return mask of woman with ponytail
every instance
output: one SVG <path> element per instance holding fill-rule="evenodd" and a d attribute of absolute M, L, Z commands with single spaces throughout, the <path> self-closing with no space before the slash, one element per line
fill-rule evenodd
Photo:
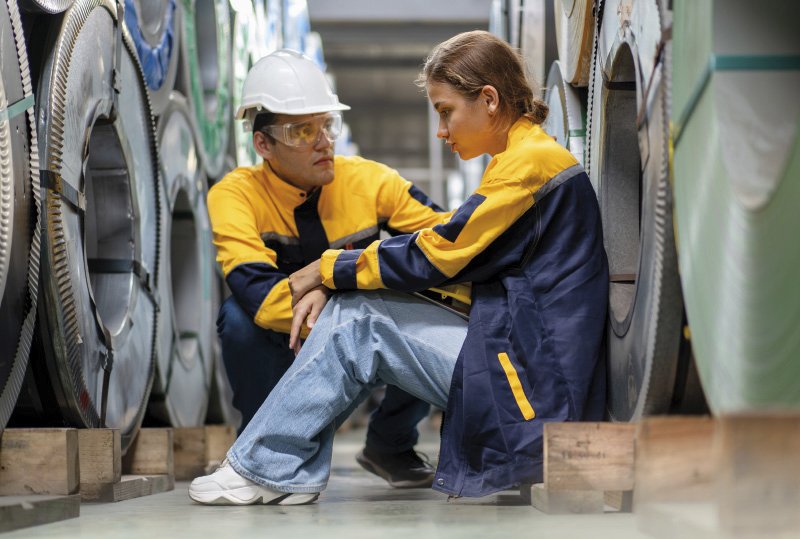
<path fill-rule="evenodd" d="M 587 176 L 573 156 L 540 128 L 548 110 L 526 81 L 520 57 L 510 46 L 485 31 L 462 33 L 435 47 L 417 80 L 439 115 L 438 136 L 465 160 L 486 153 L 492 157 L 478 188 L 442 225 L 375 242 L 363 250 L 327 250 L 318 261 L 290 276 L 295 305 L 292 343 L 299 355 L 229 452 L 227 461 L 214 474 L 193 480 L 189 494 L 196 502 L 212 504 L 299 504 L 313 502 L 328 482 L 334 429 L 377 384 L 390 383 L 445 410 L 439 461 L 433 488 L 453 496 L 482 496 L 520 484 L 542 482 L 542 434 L 546 421 L 602 420 L 605 404 L 605 369 L 601 352 L 608 293 L 608 271 L 596 198 Z M 472 287 L 468 297 L 458 296 L 468 307 L 468 321 L 450 310 L 410 294 L 435 288 L 440 297 L 452 285 Z M 314 328 L 301 349 L 298 335 L 302 323 Z"/>

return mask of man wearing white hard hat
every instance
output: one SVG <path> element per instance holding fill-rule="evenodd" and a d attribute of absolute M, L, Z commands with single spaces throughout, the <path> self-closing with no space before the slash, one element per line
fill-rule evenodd
<path fill-rule="evenodd" d="M 357 157 L 334 156 L 333 143 L 342 128 L 341 111 L 348 109 L 331 90 L 323 73 L 310 59 L 294 51 L 280 50 L 261 59 L 252 67 L 244 83 L 237 119 L 244 119 L 246 130 L 252 130 L 254 148 L 263 161 L 260 166 L 236 168 L 210 189 L 208 204 L 219 261 L 232 294 L 220 308 L 218 323 L 223 359 L 234 394 L 234 405 L 243 414 L 241 433 L 295 357 L 288 343 L 293 314 L 288 275 L 314 261 L 328 248 L 362 248 L 377 240 L 382 229 L 391 233 L 408 233 L 443 222 L 446 216 L 426 195 L 387 166 Z M 381 406 L 372 414 L 364 450 L 356 457 L 361 465 L 396 487 L 430 487 L 435 470 L 412 449 L 418 438 L 416 424 L 428 414 L 429 405 L 390 385 Z M 308 325 L 312 325 L 318 313 L 309 316 Z"/>

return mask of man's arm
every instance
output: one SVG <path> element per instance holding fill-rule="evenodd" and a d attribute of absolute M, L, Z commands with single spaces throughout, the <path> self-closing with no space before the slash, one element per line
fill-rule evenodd
<path fill-rule="evenodd" d="M 217 249 L 217 261 L 221 265 L 227 284 L 238 303 L 260 327 L 289 334 L 292 322 L 291 294 L 289 290 L 288 275 L 278 269 L 276 252 L 265 246 L 258 229 L 255 212 L 251 202 L 245 194 L 223 184 L 217 184 L 208 192 L 208 208 L 212 226 L 214 243 Z"/>

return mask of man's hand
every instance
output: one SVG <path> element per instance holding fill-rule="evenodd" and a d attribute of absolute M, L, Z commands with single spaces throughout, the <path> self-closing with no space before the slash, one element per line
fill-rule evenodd
<path fill-rule="evenodd" d="M 318 260 L 293 273 L 289 277 L 289 288 L 292 294 L 292 304 L 293 308 L 309 291 L 322 285 L 322 279 L 320 273 L 320 260 Z"/>
<path fill-rule="evenodd" d="M 293 319 L 290 334 L 290 341 L 289 345 L 296 355 L 299 353 L 301 346 L 300 332 L 304 321 L 309 329 L 312 329 L 317 319 L 327 302 L 330 292 L 326 287 L 320 285 L 310 291 L 301 298 L 293 308 Z"/>

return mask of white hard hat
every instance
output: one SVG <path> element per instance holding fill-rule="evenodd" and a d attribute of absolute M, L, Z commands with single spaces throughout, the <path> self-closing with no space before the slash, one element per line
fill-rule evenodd
<path fill-rule="evenodd" d="M 261 58 L 250 70 L 243 84 L 241 104 L 236 113 L 236 119 L 245 119 L 247 124 L 251 124 L 258 112 L 267 111 L 280 114 L 300 115 L 334 111 L 350 110 L 350 107 L 339 102 L 337 95 L 332 92 L 324 74 L 310 58 L 290 49 L 281 49 Z M 249 130 L 250 126 L 245 125 L 245 130 Z"/>

